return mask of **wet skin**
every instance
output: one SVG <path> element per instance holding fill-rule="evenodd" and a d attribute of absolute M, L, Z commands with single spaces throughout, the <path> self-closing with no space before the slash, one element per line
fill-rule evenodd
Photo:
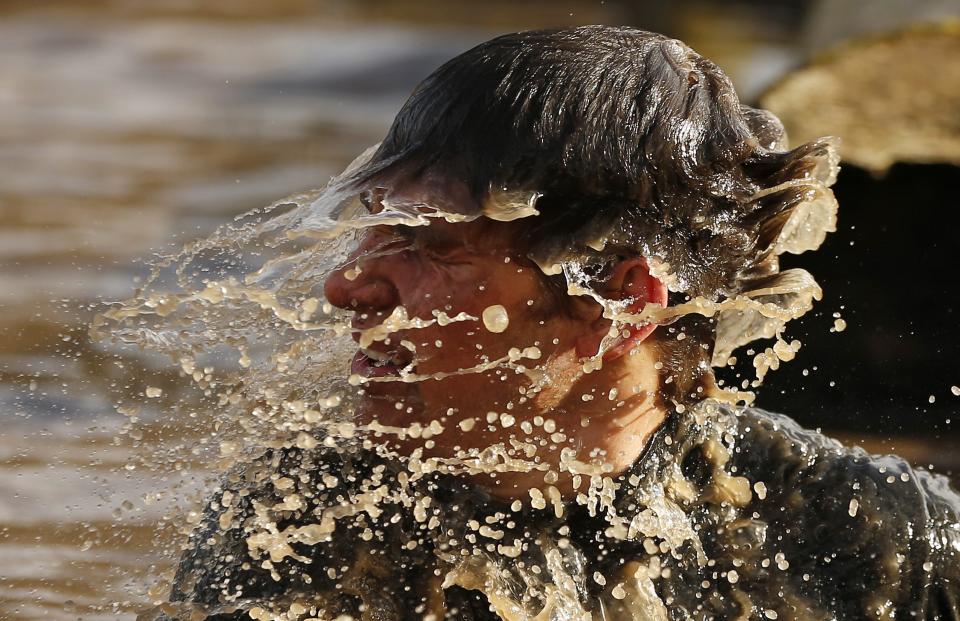
<path fill-rule="evenodd" d="M 361 332 L 379 325 L 400 306 L 413 318 L 432 320 L 438 310 L 452 317 L 461 312 L 478 319 L 399 330 L 366 348 L 372 356 L 393 360 L 382 364 L 359 350 L 352 363 L 352 373 L 376 380 L 364 383 L 360 420 L 401 427 L 438 420 L 446 430 L 429 443 L 414 439 L 396 443 L 403 453 L 422 448 L 428 456 L 449 457 L 514 439 L 542 444 L 536 456 L 555 467 L 561 448 L 574 448 L 583 462 L 589 454 L 600 455 L 611 471 L 618 472 L 634 461 L 665 414 L 657 402 L 657 349 L 648 338 L 655 326 L 636 327 L 604 356 L 603 368 L 587 373 L 582 362 L 595 354 L 611 326 L 598 303 L 586 297 L 570 296 L 561 303 L 540 269 L 524 256 L 521 240 L 527 221 L 500 222 L 481 217 L 475 221 L 451 223 L 437 217 L 424 227 L 381 226 L 364 231 L 354 252 L 324 283 L 328 302 L 353 313 L 354 338 L 359 341 Z M 633 298 L 636 311 L 648 303 L 666 304 L 666 288 L 651 276 L 643 259 L 633 257 L 612 267 L 599 292 L 609 299 Z M 546 375 L 535 391 L 533 378 L 515 368 L 499 368 L 413 382 L 400 382 L 400 369 L 409 363 L 417 375 L 444 374 L 477 367 L 508 356 L 510 349 L 532 348 L 539 350 L 539 356 L 516 362 Z M 531 485 L 542 484 L 543 472 L 502 474 L 479 481 L 500 496 L 524 495 Z M 490 331 L 480 317 L 489 306 L 502 305 L 510 320 L 503 332 Z M 555 425 L 537 425 L 540 419 L 552 419 Z"/>

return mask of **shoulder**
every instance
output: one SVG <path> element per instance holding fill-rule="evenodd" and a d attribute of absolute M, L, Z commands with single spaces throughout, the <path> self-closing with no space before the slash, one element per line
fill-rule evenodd
<path fill-rule="evenodd" d="M 320 446 L 309 450 L 292 447 L 268 450 L 258 456 L 236 466 L 222 476 L 219 483 L 206 500 L 204 509 L 181 558 L 171 591 L 171 600 L 191 602 L 205 606 L 209 610 L 229 610 L 231 603 L 252 598 L 267 599 L 301 591 L 319 590 L 326 578 L 321 572 L 329 565 L 351 565 L 358 550 L 359 537 L 348 535 L 352 525 L 339 525 L 324 519 L 322 510 L 348 502 L 357 481 L 369 478 L 377 468 L 377 459 L 361 452 L 346 453 Z M 329 559 L 322 567 L 311 565 L 318 552 Z"/>
<path fill-rule="evenodd" d="M 894 455 L 873 455 L 858 447 L 849 447 L 816 431 L 805 429 L 789 417 L 757 409 L 748 409 L 738 413 L 738 438 L 733 462 L 743 475 L 764 483 L 771 496 L 787 503 L 787 508 L 799 508 L 813 503 L 828 514 L 886 515 L 888 525 L 896 515 L 917 524 L 956 521 L 960 498 L 945 477 L 914 468 L 906 460 Z"/>
<path fill-rule="evenodd" d="M 294 447 L 270 450 L 227 473 L 208 500 L 201 523 L 196 527 L 178 569 L 170 600 L 199 604 L 205 614 L 272 606 L 271 602 L 296 598 L 330 614 L 360 617 L 360 611 L 374 607 L 389 619 L 416 605 L 425 579 L 433 576 L 433 540 L 427 535 L 428 523 L 422 487 L 430 488 L 441 506 L 433 507 L 440 515 L 448 510 L 462 520 L 469 519 L 471 503 L 480 502 L 465 489 L 440 485 L 437 477 L 427 474 L 416 480 L 400 462 L 359 446 L 328 447 L 322 444 L 308 449 Z"/>
<path fill-rule="evenodd" d="M 916 469 L 896 455 L 874 456 L 858 448 L 847 447 L 817 432 L 805 429 L 788 417 L 751 408 L 738 414 L 739 440 L 732 463 L 752 484 L 755 494 L 747 510 L 767 521 L 792 559 L 783 558 L 822 596 L 860 602 L 860 612 L 880 613 L 888 606 L 908 610 L 919 618 L 933 618 L 929 612 L 949 598 L 949 610 L 955 613 L 960 587 L 960 498 L 944 477 Z"/>

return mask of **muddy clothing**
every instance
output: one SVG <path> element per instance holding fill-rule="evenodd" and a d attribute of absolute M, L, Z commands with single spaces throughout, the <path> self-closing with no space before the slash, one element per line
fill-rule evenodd
<path fill-rule="evenodd" d="M 363 451 L 289 449 L 268 455 L 260 463 L 230 477 L 214 498 L 179 568 L 169 605 L 143 618 L 238 619 L 284 611 L 289 619 L 346 616 L 374 620 L 588 619 L 606 621 L 741 619 L 837 620 L 882 619 L 960 620 L 960 498 L 942 477 L 915 470 L 898 457 L 875 457 L 800 428 L 791 419 L 754 409 L 733 411 L 717 406 L 712 412 L 670 417 L 632 469 L 617 478 L 584 480 L 578 502 L 528 502 L 517 512 L 450 475 L 418 474 Z"/>

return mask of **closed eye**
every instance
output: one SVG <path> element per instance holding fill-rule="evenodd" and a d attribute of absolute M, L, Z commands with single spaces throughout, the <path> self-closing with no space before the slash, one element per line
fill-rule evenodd
<path fill-rule="evenodd" d="M 394 236 L 404 239 L 412 242 L 416 237 L 416 232 L 415 228 L 407 225 L 390 225 L 390 228 Z"/>

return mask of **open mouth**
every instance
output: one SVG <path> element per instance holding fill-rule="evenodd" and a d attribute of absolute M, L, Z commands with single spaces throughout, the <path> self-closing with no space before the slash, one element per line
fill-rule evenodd
<path fill-rule="evenodd" d="M 386 377 L 391 376 L 400 377 L 402 370 L 411 365 L 413 354 L 404 348 L 393 350 L 385 350 L 360 347 L 354 357 L 351 364 L 351 372 L 364 377 Z"/>

